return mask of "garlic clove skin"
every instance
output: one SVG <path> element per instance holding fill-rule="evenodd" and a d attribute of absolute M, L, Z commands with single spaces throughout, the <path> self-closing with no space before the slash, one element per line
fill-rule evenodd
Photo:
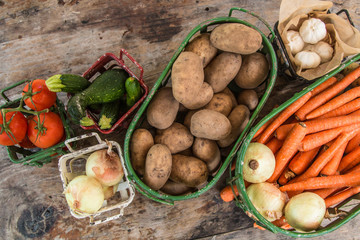
<path fill-rule="evenodd" d="M 292 30 L 287 31 L 286 37 L 288 42 L 287 46 L 288 45 L 290 49 L 292 54 L 294 55 L 299 52 L 303 49 L 305 44 L 299 32 Z"/>
<path fill-rule="evenodd" d="M 300 35 L 305 43 L 315 44 L 326 37 L 327 32 L 325 23 L 320 20 L 320 19 L 315 18 L 311 18 L 309 19 L 304 21 L 301 26 L 299 30 Z"/>
<path fill-rule="evenodd" d="M 303 69 L 309 69 L 318 67 L 320 65 L 321 59 L 319 55 L 315 52 L 307 50 L 303 50 L 305 51 L 301 51 L 295 55 L 295 64 Z"/>

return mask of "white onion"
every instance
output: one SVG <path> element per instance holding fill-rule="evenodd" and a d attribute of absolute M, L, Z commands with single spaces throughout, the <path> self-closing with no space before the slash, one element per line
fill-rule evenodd
<path fill-rule="evenodd" d="M 249 182 L 253 183 L 257 183 L 264 182 L 271 177 L 274 171 L 275 167 L 275 158 L 273 153 L 266 145 L 259 143 L 250 143 L 246 151 L 244 159 L 243 174 L 244 179 Z"/>
<path fill-rule="evenodd" d="M 123 179 L 124 173 L 119 156 L 115 152 L 111 150 L 112 148 L 111 144 L 107 141 L 108 147 L 109 145 L 108 149 L 103 149 L 92 153 L 88 158 L 86 164 L 86 175 L 96 178 L 102 185 L 107 186 L 112 186 L 119 183 Z"/>
<path fill-rule="evenodd" d="M 263 183 L 255 183 L 250 185 L 247 189 L 247 194 L 252 203 L 259 213 L 270 222 L 274 221 L 278 219 L 282 216 L 286 200 L 287 197 L 285 193 L 281 192 L 276 186 L 270 183 L 265 182 Z"/>
<path fill-rule="evenodd" d="M 104 201 L 104 194 L 102 186 L 95 178 L 90 177 L 83 175 L 76 177 L 70 181 L 65 190 L 64 194 L 68 204 L 75 212 L 92 214 L 98 211 L 101 207 Z"/>
<path fill-rule="evenodd" d="M 315 230 L 319 227 L 324 217 L 326 211 L 326 207 L 325 202 L 321 197 L 314 193 L 310 192 L 305 192 L 292 197 L 285 207 L 285 218 L 290 226 L 291 226 L 297 230 L 302 232 L 306 232 L 310 231 Z"/>

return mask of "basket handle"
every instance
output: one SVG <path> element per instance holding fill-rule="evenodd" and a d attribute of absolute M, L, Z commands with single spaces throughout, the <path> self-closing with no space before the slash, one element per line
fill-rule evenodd
<path fill-rule="evenodd" d="M 121 49 L 120 52 L 119 57 L 120 61 L 124 62 L 123 59 L 123 55 L 124 55 L 134 64 L 140 69 L 140 74 L 138 78 L 139 81 L 142 82 L 143 82 L 143 75 L 144 71 L 141 65 L 124 49 Z M 131 73 L 131 75 L 135 76 L 135 74 L 124 64 L 123 68 L 129 72 Z"/>
<path fill-rule="evenodd" d="M 242 8 L 234 7 L 230 9 L 229 14 L 228 16 L 230 17 L 232 16 L 232 12 L 235 10 L 249 14 L 255 17 L 259 20 L 267 27 L 271 34 L 271 36 L 269 38 L 271 42 L 273 42 L 276 36 L 273 30 L 269 24 L 265 20 L 255 13 L 251 11 Z"/>
<path fill-rule="evenodd" d="M 89 133 L 72 138 L 69 139 L 64 142 L 66 146 L 69 150 L 70 152 L 74 152 L 75 151 L 70 145 L 70 143 L 78 141 L 82 139 L 90 138 L 91 137 L 95 137 L 97 139 L 98 143 L 102 143 L 103 142 L 98 134 L 94 132 L 91 132 Z"/>
<path fill-rule="evenodd" d="M 1 92 L 0 92 L 2 97 L 7 101 L 5 102 L 10 102 L 10 100 L 5 94 L 5 92 L 14 88 L 23 84 L 27 81 L 30 81 L 28 80 L 24 80 L 20 81 L 12 85 L 1 90 Z"/>

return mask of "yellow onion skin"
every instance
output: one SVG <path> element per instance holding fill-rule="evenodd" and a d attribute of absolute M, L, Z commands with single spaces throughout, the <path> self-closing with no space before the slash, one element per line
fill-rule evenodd
<path fill-rule="evenodd" d="M 254 183 L 249 186 L 246 191 L 249 198 L 254 206 L 261 215 L 266 219 L 271 222 L 276 220 L 280 218 L 283 214 L 283 210 L 287 198 L 286 194 L 280 191 L 275 185 L 270 183 L 265 182 L 263 183 Z"/>
<path fill-rule="evenodd" d="M 292 197 L 285 207 L 285 218 L 290 226 L 301 232 L 308 232 L 317 229 L 320 225 L 324 217 L 326 212 L 326 208 L 325 201 L 321 197 L 314 193 L 310 192 L 304 192 Z"/>
<path fill-rule="evenodd" d="M 88 158 L 86 164 L 86 175 L 96 178 L 102 185 L 107 186 L 112 186 L 117 184 L 124 178 L 124 173 L 119 156 L 113 151 L 110 151 L 106 149 L 102 149 L 92 153 Z"/>
<path fill-rule="evenodd" d="M 244 159 L 243 172 L 243 176 L 246 181 L 253 183 L 257 183 L 264 182 L 271 177 L 274 171 L 275 167 L 275 157 L 272 151 L 266 145 L 259 143 L 253 142 L 255 143 L 250 143 L 246 151 Z"/>
<path fill-rule="evenodd" d="M 64 194 L 68 204 L 72 210 L 79 213 L 83 213 L 92 214 L 97 212 L 101 207 L 104 201 L 104 194 L 102 186 L 95 178 L 90 177 L 83 175 L 76 177 L 70 181 L 65 190 Z"/>

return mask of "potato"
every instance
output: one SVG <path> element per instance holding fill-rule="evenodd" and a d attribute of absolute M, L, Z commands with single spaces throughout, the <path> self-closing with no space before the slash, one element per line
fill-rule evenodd
<path fill-rule="evenodd" d="M 161 130 L 161 134 L 155 136 L 155 143 L 158 144 L 163 144 L 167 146 L 172 154 L 174 154 L 183 151 L 192 146 L 193 142 L 193 137 L 190 132 L 188 128 L 180 123 L 174 122 L 170 127 L 164 130 Z"/>
<path fill-rule="evenodd" d="M 209 83 L 213 89 L 214 93 L 222 92 L 230 82 L 234 79 L 238 72 L 241 66 L 242 59 L 241 55 L 227 52 L 224 52 L 215 57 L 204 70 L 205 77 L 205 81 Z"/>
<path fill-rule="evenodd" d="M 189 129 L 190 129 L 191 121 L 191 117 L 198 111 L 196 110 L 190 110 L 186 115 L 184 119 L 183 124 L 184 125 Z"/>
<path fill-rule="evenodd" d="M 248 110 L 253 110 L 257 107 L 259 99 L 258 98 L 256 91 L 251 89 L 245 89 L 247 90 L 242 90 L 238 95 L 237 100 L 239 105 L 245 105 L 250 109 Z"/>
<path fill-rule="evenodd" d="M 243 57 L 243 62 L 241 66 L 239 71 L 234 80 L 236 84 L 240 87 L 244 89 L 253 89 L 259 86 L 266 78 L 269 72 L 269 64 L 265 56 L 261 53 L 256 52 L 256 53 L 251 54 Z"/>
<path fill-rule="evenodd" d="M 204 106 L 208 103 L 209 103 L 213 96 L 213 90 L 211 86 L 208 83 L 204 82 L 197 95 L 193 96 L 190 98 L 188 103 L 184 103 L 184 106 L 189 109 L 193 110 L 194 109 L 198 109 Z"/>
<path fill-rule="evenodd" d="M 237 100 L 233 92 L 227 87 L 221 92 L 227 94 L 229 96 L 230 96 L 232 103 L 232 108 L 236 107 L 238 105 Z"/>
<path fill-rule="evenodd" d="M 209 173 L 213 173 L 219 167 L 221 160 L 221 154 L 218 146 L 215 141 L 207 139 L 201 138 L 195 138 L 194 143 L 192 147 L 194 156 L 206 162 L 208 169 Z"/>
<path fill-rule="evenodd" d="M 161 191 L 167 194 L 175 196 L 182 195 L 183 195 L 190 192 L 194 190 L 194 188 L 186 186 L 185 184 L 181 183 L 177 183 L 170 180 L 168 180 L 165 184 L 160 190 Z"/>
<path fill-rule="evenodd" d="M 191 120 L 190 130 L 193 135 L 197 137 L 204 138 L 212 140 L 218 140 L 223 139 L 229 135 L 231 131 L 231 124 L 228 118 L 224 115 L 216 111 L 207 109 L 197 111 L 192 117 Z"/>
<path fill-rule="evenodd" d="M 152 135 L 149 131 L 145 129 L 140 128 L 135 130 L 131 138 L 130 143 L 130 150 L 131 162 L 132 166 L 137 173 L 141 175 L 144 175 L 145 168 L 145 164 L 146 156 L 149 150 L 154 144 L 154 140 Z"/>
<path fill-rule="evenodd" d="M 231 145 L 239 136 L 244 129 L 248 122 L 249 121 L 250 113 L 249 109 L 244 105 L 238 105 L 238 106 L 234 108 L 228 117 L 231 123 L 231 133 L 225 138 L 218 141 L 217 142 L 220 147 L 227 147 Z"/>
<path fill-rule="evenodd" d="M 224 93 L 216 93 L 218 94 L 214 94 L 213 98 L 211 100 L 204 108 L 205 109 L 213 110 L 221 113 L 227 116 L 229 115 L 232 109 L 232 101 L 230 96 Z"/>
<path fill-rule="evenodd" d="M 223 51 L 241 54 L 250 54 L 256 52 L 261 47 L 262 43 L 262 38 L 259 32 L 252 28 L 239 23 L 228 23 L 226 24 L 222 24 L 218 26 L 212 31 L 210 36 L 210 40 L 213 46 Z"/>
<path fill-rule="evenodd" d="M 152 190 L 158 190 L 164 186 L 168 179 L 170 175 L 172 167 L 172 156 L 170 151 L 167 146 L 160 144 L 154 144 L 149 150 L 147 154 L 145 165 L 144 183 L 148 185 Z"/>
<path fill-rule="evenodd" d="M 172 158 L 173 159 L 171 172 L 170 177 L 171 180 L 178 183 L 182 183 L 190 187 L 195 187 L 205 183 L 208 177 L 208 170 L 206 165 L 203 161 L 199 159 L 194 157 L 181 155 L 176 153 Z"/>
<path fill-rule="evenodd" d="M 172 67 L 172 71 L 171 75 L 173 95 L 176 100 L 181 103 L 188 109 L 187 105 L 193 102 L 192 98 L 198 95 L 199 92 L 203 85 L 204 79 L 204 75 L 203 64 L 201 58 L 196 54 L 192 52 L 182 52 L 178 57 L 174 63 Z"/>
<path fill-rule="evenodd" d="M 202 60 L 203 66 L 204 67 L 206 67 L 211 60 L 216 56 L 218 49 L 213 46 L 212 45 L 210 41 L 210 34 L 208 33 L 202 33 L 189 42 L 185 48 L 185 51 L 188 51 L 193 52 L 200 56 Z"/>
<path fill-rule="evenodd" d="M 169 127 L 174 121 L 177 115 L 179 107 L 179 102 L 175 100 L 172 94 L 172 88 L 168 87 L 164 87 L 159 90 L 155 95 L 149 104 L 146 113 L 147 119 L 150 125 L 156 128 L 160 129 L 164 129 Z"/>

